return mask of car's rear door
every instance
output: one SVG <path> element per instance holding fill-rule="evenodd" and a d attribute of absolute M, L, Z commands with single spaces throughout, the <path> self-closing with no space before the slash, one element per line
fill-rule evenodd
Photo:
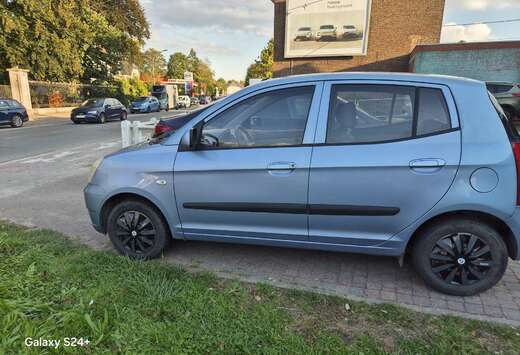
<path fill-rule="evenodd" d="M 306 211 L 310 160 L 322 87 L 320 81 L 294 85 L 281 86 L 256 92 L 231 104 L 208 117 L 202 129 L 203 134 L 202 145 L 196 150 L 178 152 L 174 168 L 174 182 L 176 202 L 185 237 L 189 239 L 222 240 L 239 239 L 262 240 L 308 240 L 308 221 Z"/>
<path fill-rule="evenodd" d="M 309 189 L 309 233 L 311 241 L 359 246 L 374 246 L 387 240 L 422 216 L 440 200 L 452 184 L 460 162 L 461 142 L 457 112 L 449 90 L 442 86 L 409 83 L 348 81 L 327 83 L 324 89 L 323 106 L 329 108 L 321 111 L 311 165 Z"/>

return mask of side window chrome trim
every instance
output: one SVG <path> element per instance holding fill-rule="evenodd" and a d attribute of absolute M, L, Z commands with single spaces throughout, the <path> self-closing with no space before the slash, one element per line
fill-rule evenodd
<path fill-rule="evenodd" d="M 460 130 L 460 123 L 457 106 L 451 91 L 449 87 L 444 85 L 419 82 L 399 81 L 377 80 L 332 80 L 324 82 L 321 107 L 319 115 L 318 124 L 315 137 L 314 144 L 319 146 L 330 145 L 364 145 L 388 143 L 399 141 L 403 141 L 422 138 Z M 413 87 L 417 90 L 420 88 L 430 88 L 442 90 L 445 101 L 448 107 L 452 128 L 448 130 L 443 131 L 421 136 L 410 137 L 391 141 L 359 143 L 333 144 L 326 143 L 329 110 L 332 88 L 335 85 L 377 85 L 400 86 L 408 86 Z M 418 107 L 413 110 L 417 111 Z"/>

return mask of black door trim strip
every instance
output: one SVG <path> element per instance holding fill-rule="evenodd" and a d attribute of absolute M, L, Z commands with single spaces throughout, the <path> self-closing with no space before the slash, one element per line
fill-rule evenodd
<path fill-rule="evenodd" d="M 396 215 L 400 212 L 400 208 L 395 207 L 373 206 L 339 205 L 333 205 L 315 204 L 311 205 L 301 204 L 269 203 L 184 203 L 183 207 L 187 209 L 221 211 L 268 213 L 303 214 L 314 215 L 358 216 L 392 216 Z"/>

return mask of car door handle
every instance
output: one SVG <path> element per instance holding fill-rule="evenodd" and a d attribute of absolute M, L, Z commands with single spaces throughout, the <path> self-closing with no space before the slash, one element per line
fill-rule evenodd
<path fill-rule="evenodd" d="M 436 169 L 444 167 L 446 165 L 446 161 L 442 159 L 434 158 L 430 158 L 428 159 L 419 159 L 411 161 L 409 165 L 411 169 Z"/>
<path fill-rule="evenodd" d="M 270 171 L 290 171 L 295 170 L 296 166 L 297 165 L 293 162 L 275 162 L 270 164 L 269 164 L 267 168 Z"/>

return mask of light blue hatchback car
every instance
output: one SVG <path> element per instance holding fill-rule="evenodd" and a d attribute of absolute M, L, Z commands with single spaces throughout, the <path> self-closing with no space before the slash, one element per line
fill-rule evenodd
<path fill-rule="evenodd" d="M 156 258 L 172 239 L 229 242 L 394 256 L 402 262 L 408 254 L 418 273 L 434 289 L 453 295 L 472 295 L 490 288 L 500 280 L 506 269 L 509 258 L 519 259 L 520 215 L 518 192 L 520 153 L 517 137 L 500 107 L 481 82 L 451 77 L 376 73 L 339 73 L 298 76 L 267 81 L 247 88 L 212 105 L 179 129 L 150 142 L 119 151 L 97 163 L 85 192 L 86 204 L 95 229 L 108 235 L 118 251 L 132 258 Z"/>

